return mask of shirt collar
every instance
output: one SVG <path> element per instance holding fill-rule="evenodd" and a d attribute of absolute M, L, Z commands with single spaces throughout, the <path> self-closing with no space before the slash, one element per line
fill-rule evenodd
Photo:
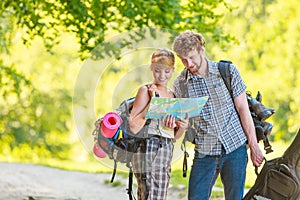
<path fill-rule="evenodd" d="M 214 62 L 210 60 L 206 59 L 208 64 L 209 73 L 213 74 L 217 74 L 218 75 L 219 74 L 219 70 L 217 64 L 217 62 Z"/>

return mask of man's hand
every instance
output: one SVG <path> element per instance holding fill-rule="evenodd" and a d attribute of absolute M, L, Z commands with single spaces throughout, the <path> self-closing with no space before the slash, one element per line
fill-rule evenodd
<path fill-rule="evenodd" d="M 175 121 L 177 127 L 182 128 L 184 130 L 186 130 L 188 128 L 189 122 L 189 117 L 187 112 L 185 118 L 183 118 L 179 116 L 177 117 L 180 119 Z"/>
<path fill-rule="evenodd" d="M 254 144 L 250 145 L 249 143 L 250 150 L 250 154 L 252 162 L 254 166 L 259 167 L 262 163 L 264 159 L 264 157 L 258 145 L 258 143 Z"/>

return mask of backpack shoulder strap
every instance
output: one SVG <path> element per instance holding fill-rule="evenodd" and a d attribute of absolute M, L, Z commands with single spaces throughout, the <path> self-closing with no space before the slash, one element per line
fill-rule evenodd
<path fill-rule="evenodd" d="M 218 63 L 218 68 L 220 72 L 222 78 L 228 90 L 229 91 L 231 96 L 233 97 L 231 85 L 231 78 L 230 71 L 229 67 L 232 62 L 228 60 L 220 60 Z"/>
<path fill-rule="evenodd" d="M 290 145 L 286 150 L 283 155 L 282 158 L 285 162 L 287 164 L 290 166 L 294 166 L 293 167 L 294 170 L 296 165 L 297 166 L 300 166 L 300 147 L 300 130 L 299 128 L 298 132 Z M 300 174 L 300 169 L 297 167 L 296 168 L 296 173 L 298 174 L 298 178 Z"/>
<path fill-rule="evenodd" d="M 182 97 L 187 98 L 189 98 L 188 88 L 187 83 L 188 73 L 187 69 L 184 69 L 181 73 L 183 77 L 184 78 L 179 79 L 179 89 L 181 90 L 181 94 L 185 95 Z"/>

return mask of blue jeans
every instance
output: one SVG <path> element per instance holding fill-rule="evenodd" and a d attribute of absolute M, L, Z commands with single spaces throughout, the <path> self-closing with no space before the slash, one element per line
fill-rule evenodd
<path fill-rule="evenodd" d="M 225 200 L 241 200 L 243 197 L 244 188 L 246 173 L 246 167 L 248 159 L 247 154 L 246 145 L 243 145 L 234 151 L 226 155 L 224 150 L 221 156 L 207 156 L 200 158 L 199 153 L 196 152 L 191 171 L 190 176 L 189 182 L 188 197 L 189 200 L 208 200 L 210 196 L 213 186 L 217 178 L 219 173 L 224 187 Z"/>

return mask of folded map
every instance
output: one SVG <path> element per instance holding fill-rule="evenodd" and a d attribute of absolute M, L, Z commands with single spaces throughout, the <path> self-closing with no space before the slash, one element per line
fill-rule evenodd
<path fill-rule="evenodd" d="M 159 119 L 167 115 L 172 115 L 176 118 L 179 116 L 183 118 L 185 118 L 186 113 L 188 113 L 189 117 L 190 118 L 194 117 L 199 116 L 201 112 L 203 107 L 206 103 L 208 99 L 208 96 L 202 96 L 204 97 L 192 98 L 172 98 L 152 97 L 146 116 L 144 117 L 146 118 L 155 119 Z"/>

